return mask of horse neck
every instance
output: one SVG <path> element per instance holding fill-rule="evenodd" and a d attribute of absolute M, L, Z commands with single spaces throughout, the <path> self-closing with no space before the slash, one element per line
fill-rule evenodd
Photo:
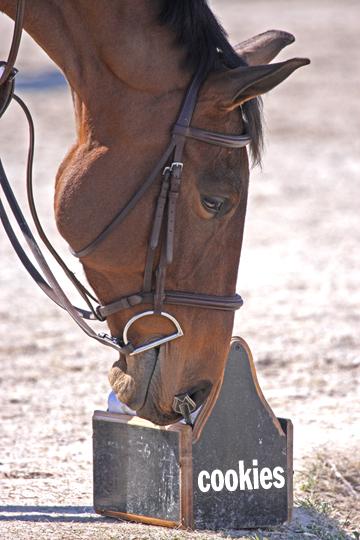
<path fill-rule="evenodd" d="M 92 81 L 105 70 L 109 70 L 124 83 L 136 89 L 147 92 L 160 93 L 165 88 L 173 88 L 183 84 L 184 74 L 181 74 L 185 52 L 178 49 L 175 44 L 176 37 L 170 29 L 159 25 L 158 16 L 162 0 L 120 0 L 113 2 L 105 0 L 32 0 L 26 0 L 25 30 L 33 37 L 63 71 L 72 87 L 79 93 L 84 86 L 83 73 L 91 73 Z M 0 0 L 0 10 L 14 19 L 17 0 Z"/>
<path fill-rule="evenodd" d="M 158 16 L 161 0 L 120 0 L 116 2 L 104 0 L 26 0 L 25 28 L 63 71 L 73 92 L 79 139 L 94 135 L 88 131 L 94 126 L 101 132 L 107 131 L 108 138 L 118 138 L 119 133 L 109 133 L 112 116 L 121 118 L 124 136 L 137 141 L 144 131 L 144 123 L 148 121 L 146 110 L 157 112 L 156 108 L 177 111 L 191 74 L 183 69 L 186 52 L 176 47 L 176 37 L 170 28 L 159 25 Z M 14 19 L 16 0 L 0 0 L 0 8 Z M 167 124 L 175 120 L 165 118 L 160 119 Z M 128 123 L 129 130 L 124 129 Z"/>
<path fill-rule="evenodd" d="M 183 84 L 184 77 L 183 68 L 185 52 L 178 49 L 175 45 L 176 36 L 169 28 L 160 26 L 158 20 L 161 0 L 124 0 L 116 3 L 105 0 L 97 0 L 91 3 L 91 16 L 89 16 L 89 0 L 81 0 L 84 10 L 84 17 L 87 13 L 87 23 L 90 35 L 92 35 L 96 50 L 101 51 L 101 60 L 120 80 L 134 89 L 155 94 L 163 93 L 165 89 L 170 89 Z M 101 20 L 98 19 L 101 12 Z"/>

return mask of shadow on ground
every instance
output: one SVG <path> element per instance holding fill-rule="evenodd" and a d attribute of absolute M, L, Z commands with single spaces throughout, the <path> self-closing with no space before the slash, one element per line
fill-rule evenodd
<path fill-rule="evenodd" d="M 272 538 L 317 538 L 321 540 L 353 540 L 356 536 L 350 536 L 339 527 L 339 522 L 314 506 L 310 508 L 303 506 L 294 508 L 294 518 L 291 524 L 269 529 L 239 530 L 230 530 L 218 531 L 219 535 L 228 538 L 250 538 L 260 540 Z M 97 522 L 108 523 L 118 523 L 121 528 L 121 520 L 103 517 L 95 513 L 93 507 L 71 506 L 10 506 L 0 506 L 0 521 L 44 523 L 85 523 L 89 524 Z"/>
<path fill-rule="evenodd" d="M 39 522 L 73 522 L 86 523 L 99 521 L 112 523 L 114 521 L 110 518 L 105 518 L 95 513 L 92 507 L 70 506 L 0 506 L 0 521 L 16 521 Z"/>

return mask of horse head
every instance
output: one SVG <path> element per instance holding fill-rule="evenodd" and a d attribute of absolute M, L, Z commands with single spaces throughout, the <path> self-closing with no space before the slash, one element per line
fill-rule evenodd
<path fill-rule="evenodd" d="M 234 300 L 246 209 L 250 165 L 244 143 L 251 139 L 253 152 L 257 157 L 260 143 L 260 119 L 257 98 L 282 82 L 297 68 L 308 63 L 307 59 L 295 59 L 280 63 L 268 64 L 293 38 L 287 33 L 271 31 L 251 39 L 232 49 L 204 0 L 188 3 L 186 9 L 195 10 L 191 21 L 195 29 L 203 28 L 205 37 L 218 36 L 218 43 L 203 39 L 193 56 L 199 57 L 199 84 L 190 110 L 179 116 L 186 89 L 193 84 L 194 66 L 186 60 L 192 53 L 190 40 L 202 34 L 194 31 L 176 42 L 176 24 L 187 18 L 182 1 L 102 3 L 101 18 L 97 8 L 84 1 L 58 3 L 56 7 L 44 0 L 26 11 L 24 26 L 64 71 L 72 91 L 76 119 L 77 139 L 59 168 L 55 189 L 55 216 L 59 231 L 80 258 L 87 278 L 102 306 L 120 304 L 127 308 L 100 312 L 107 314 L 107 322 L 113 338 L 121 344 L 125 333 L 132 346 L 122 343 L 120 356 L 111 369 L 109 379 L 116 396 L 140 416 L 161 425 L 177 422 L 182 416 L 174 409 L 174 397 L 186 393 L 195 407 L 213 402 L 220 387 L 230 344 L 234 312 L 226 306 Z M 169 217 L 168 226 L 156 217 L 165 185 Z M 7 3 L 0 0 L 0 7 L 14 17 L 14 2 Z M 147 188 L 134 205 L 130 203 L 145 183 Z M 161 4 L 164 9 L 162 22 L 153 13 Z M 173 321 L 181 331 L 176 339 L 165 340 L 176 332 Z M 180 142 L 167 152 L 169 141 Z M 171 220 L 171 212 L 176 209 L 175 225 Z M 175 158 L 181 146 L 181 163 Z M 123 209 L 127 209 L 122 219 L 116 220 Z M 201 46 L 208 54 L 202 61 Z M 178 299 L 167 303 L 167 295 Z M 182 17 L 172 15 L 180 9 Z M 207 63 L 211 55 L 215 65 Z M 231 138 L 236 144 L 227 144 Z"/>
<path fill-rule="evenodd" d="M 209 144 L 200 140 L 188 138 L 182 156 L 183 167 L 180 191 L 178 196 L 172 262 L 167 267 L 166 290 L 221 297 L 234 297 L 243 234 L 249 179 L 249 163 L 246 149 Z M 221 383 L 230 342 L 234 313 L 223 309 L 209 309 L 183 305 L 169 305 L 162 308 L 179 322 L 184 336 L 136 354 L 121 354 L 110 371 L 109 380 L 117 397 L 140 416 L 161 425 L 177 421 L 181 416 L 174 408 L 174 396 L 187 393 L 198 408 L 211 395 L 216 395 Z M 78 173 L 81 179 L 74 183 L 73 171 L 79 146 L 71 151 L 71 159 L 60 172 L 56 191 L 56 212 L 58 227 L 75 251 L 81 249 L 97 236 L 108 222 L 124 207 L 153 168 L 170 138 L 179 100 L 185 89 L 181 88 L 163 100 L 163 110 L 157 115 L 149 108 L 141 112 L 145 118 L 133 120 L 141 125 L 124 129 L 120 145 L 96 144 L 86 149 L 86 160 L 91 172 Z M 269 61 L 292 38 L 282 33 L 268 33 L 237 47 L 250 65 L 209 74 L 200 89 L 191 123 L 197 129 L 219 134 L 242 135 L 247 130 L 240 106 L 272 89 L 299 67 L 306 64 L 308 60 L 298 59 L 271 65 L 256 63 Z M 88 280 L 103 304 L 108 304 L 142 290 L 147 254 L 161 182 L 161 172 L 157 179 L 122 222 L 92 252 L 81 258 Z M 129 328 L 128 337 L 137 349 L 174 333 L 174 323 L 166 317 L 153 314 L 139 319 Z M 121 339 L 129 319 L 153 307 L 139 305 L 110 315 L 107 320 L 112 336 Z M 158 266 L 161 255 L 159 248 L 155 255 L 154 268 Z M 152 273 L 151 288 L 156 289 L 156 278 Z M 72 182 L 68 181 L 68 168 L 72 168 Z"/>

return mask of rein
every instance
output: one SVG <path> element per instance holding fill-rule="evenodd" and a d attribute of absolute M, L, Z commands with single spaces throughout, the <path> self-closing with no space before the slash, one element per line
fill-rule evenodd
<path fill-rule="evenodd" d="M 13 214 L 45 279 L 41 275 L 33 265 L 19 243 L 0 199 L 0 217 L 6 232 L 19 258 L 37 284 L 55 303 L 67 311 L 73 319 L 87 335 L 123 354 L 136 354 L 160 345 L 183 335 L 180 324 L 173 316 L 163 310 L 163 305 L 176 305 L 200 308 L 233 311 L 239 309 L 244 302 L 239 295 L 228 297 L 165 290 L 166 271 L 173 258 L 176 208 L 177 199 L 179 195 L 183 165 L 182 160 L 183 149 L 187 138 L 192 138 L 207 143 L 232 148 L 241 148 L 251 143 L 251 137 L 247 134 L 236 136 L 209 132 L 190 126 L 191 119 L 196 105 L 199 89 L 203 81 L 198 74 L 194 75 L 187 90 L 178 119 L 172 129 L 170 143 L 154 169 L 139 190 L 115 218 L 93 242 L 80 251 L 75 252 L 70 248 L 71 253 L 79 259 L 93 252 L 114 230 L 128 215 L 162 171 L 162 181 L 145 263 L 143 290 L 104 306 L 93 307 L 91 300 L 98 301 L 77 279 L 62 260 L 46 237 L 38 218 L 34 202 L 32 183 L 32 170 L 34 146 L 34 128 L 30 113 L 21 99 L 14 95 L 14 78 L 17 72 L 14 67 L 20 40 L 25 8 L 25 0 L 18 0 L 14 36 L 8 61 L 0 64 L 4 68 L 0 80 L 0 118 L 13 98 L 22 107 L 28 120 L 30 135 L 27 170 L 27 191 L 29 205 L 33 220 L 40 237 L 88 305 L 90 311 L 74 307 L 61 288 L 49 267 L 25 219 L 17 202 L 0 160 L 0 182 Z M 171 320 L 177 329 L 176 333 L 136 349 L 127 339 L 129 328 L 138 319 L 147 315 L 163 316 Z M 141 304 L 153 305 L 153 309 L 136 315 L 129 320 L 124 329 L 122 341 L 104 333 L 96 334 L 83 319 L 106 321 L 107 316 Z M 160 259 L 156 274 L 156 288 L 152 291 L 153 271 L 156 252 L 160 248 Z M 163 229 L 162 242 L 159 246 L 160 233 Z"/>

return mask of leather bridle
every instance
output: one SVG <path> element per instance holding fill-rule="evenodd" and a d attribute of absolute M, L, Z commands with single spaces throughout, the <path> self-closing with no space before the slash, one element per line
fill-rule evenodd
<path fill-rule="evenodd" d="M 95 297 L 82 285 L 67 267 L 48 240 L 39 221 L 34 202 L 32 184 L 32 168 L 34 144 L 34 130 L 30 113 L 21 99 L 14 95 L 15 59 L 13 53 L 10 64 L 10 53 L 8 62 L 3 64 L 5 68 L 0 80 L 1 86 L 0 118 L 5 111 L 11 100 L 15 99 L 23 109 L 28 119 L 30 131 L 30 140 L 27 171 L 27 191 L 30 210 L 37 230 L 42 240 L 70 279 L 89 307 L 90 311 L 74 307 L 60 287 L 41 252 L 22 214 L 0 161 L 0 182 L 10 207 L 35 258 L 46 279 L 44 279 L 39 273 L 28 258 L 17 239 L 0 199 L 0 217 L 12 244 L 20 259 L 35 281 L 52 300 L 67 311 L 86 334 L 100 342 L 125 354 L 136 354 L 184 335 L 180 325 L 173 316 L 163 310 L 163 305 L 173 305 L 230 311 L 239 309 L 243 303 L 239 295 L 228 297 L 165 290 L 167 264 L 172 263 L 174 244 L 176 205 L 179 194 L 183 166 L 182 158 L 184 146 L 187 138 L 192 138 L 207 143 L 232 148 L 242 148 L 251 142 L 250 136 L 246 133 L 242 135 L 229 135 L 209 132 L 190 126 L 191 119 L 197 102 L 198 93 L 203 80 L 198 74 L 194 75 L 187 90 L 178 119 L 172 129 L 170 143 L 156 166 L 139 190 L 115 218 L 95 240 L 81 251 L 75 252 L 70 248 L 71 253 L 80 259 L 93 252 L 114 230 L 124 220 L 162 171 L 162 179 L 146 259 L 142 291 L 122 298 L 107 305 L 93 307 L 91 300 L 97 301 Z M 177 329 L 176 333 L 135 349 L 127 338 L 129 328 L 137 320 L 147 315 L 164 316 L 172 321 Z M 96 334 L 83 319 L 97 319 L 103 321 L 110 315 L 142 304 L 154 306 L 152 310 L 139 313 L 130 319 L 124 328 L 122 340 L 103 334 Z M 25 0 L 18 0 L 18 4 L 14 35 L 18 35 L 23 22 Z M 153 270 L 156 253 L 160 249 L 159 263 L 156 272 L 156 288 L 152 291 Z M 19 48 L 20 37 L 16 37 L 16 43 Z"/>

